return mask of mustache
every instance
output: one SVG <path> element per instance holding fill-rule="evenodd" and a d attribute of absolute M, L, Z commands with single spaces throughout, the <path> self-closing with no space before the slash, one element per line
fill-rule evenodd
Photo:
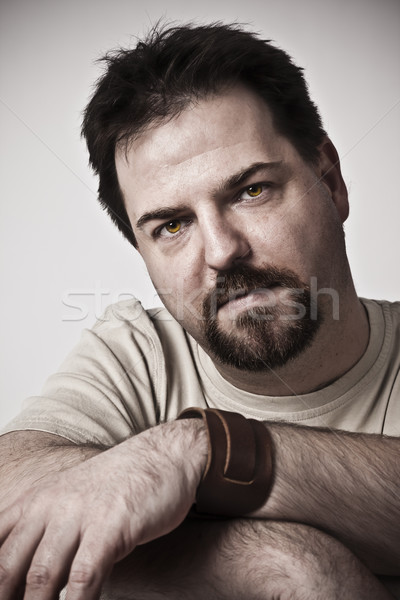
<path fill-rule="evenodd" d="M 225 304 L 230 301 L 255 291 L 264 291 L 268 292 L 271 287 L 279 287 L 296 290 L 297 294 L 308 290 L 309 288 L 298 276 L 294 271 L 286 268 L 280 268 L 273 265 L 269 265 L 262 268 L 240 265 L 228 271 L 218 273 L 215 286 L 203 301 L 203 313 L 206 318 L 215 313 L 218 309 Z"/>

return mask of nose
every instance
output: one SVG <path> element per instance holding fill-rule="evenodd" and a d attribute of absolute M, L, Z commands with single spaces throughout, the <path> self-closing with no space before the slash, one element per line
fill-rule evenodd
<path fill-rule="evenodd" d="M 248 255 L 250 251 L 250 245 L 246 233 L 245 228 L 242 229 L 232 223 L 221 215 L 214 215 L 212 221 L 208 220 L 204 226 L 202 234 L 204 247 L 204 255 L 206 264 L 212 269 L 220 271 L 231 268 L 233 264 L 242 258 Z"/>

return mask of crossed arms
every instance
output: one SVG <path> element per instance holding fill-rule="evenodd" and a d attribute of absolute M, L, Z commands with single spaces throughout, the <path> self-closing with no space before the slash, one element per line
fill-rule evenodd
<path fill-rule="evenodd" d="M 344 598 L 384 600 L 391 597 L 371 573 L 400 576 L 400 439 L 368 434 L 352 434 L 279 424 L 268 424 L 276 450 L 274 486 L 266 504 L 249 519 L 209 522 L 184 520 L 192 504 L 205 465 L 207 444 L 204 426 L 200 420 L 183 420 L 154 427 L 108 450 L 74 446 L 62 438 L 39 432 L 14 432 L 0 439 L 1 466 L 0 507 L 0 597 L 5 600 L 16 599 L 18 593 L 27 600 L 52 600 L 68 581 L 68 600 L 90 600 L 98 598 L 104 583 L 111 599 L 139 599 L 176 598 L 317 599 L 324 584 L 324 599 Z M 345 581 L 347 591 L 340 589 Z"/>

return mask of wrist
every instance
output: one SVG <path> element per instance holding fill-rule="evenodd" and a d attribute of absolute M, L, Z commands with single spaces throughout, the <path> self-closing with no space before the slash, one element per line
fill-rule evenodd
<path fill-rule="evenodd" d="M 181 413 L 177 419 L 200 419 L 206 427 L 208 447 L 207 460 L 196 495 L 196 512 L 215 516 L 238 517 L 253 513 L 265 504 L 271 489 L 273 478 L 273 446 L 271 437 L 265 425 L 252 419 L 248 419 L 237 413 L 214 409 L 189 408 Z"/>
<path fill-rule="evenodd" d="M 184 475 L 190 488 L 193 489 L 193 503 L 195 500 L 196 491 L 199 485 L 207 463 L 208 449 L 208 444 L 206 427 L 202 420 L 198 419 L 186 419 L 170 422 L 164 426 L 168 428 L 168 433 L 172 440 L 174 461 L 181 463 L 182 474 Z"/>

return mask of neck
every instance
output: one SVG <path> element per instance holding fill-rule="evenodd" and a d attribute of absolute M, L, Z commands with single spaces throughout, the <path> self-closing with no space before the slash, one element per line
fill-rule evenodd
<path fill-rule="evenodd" d="M 259 373 L 241 371 L 237 369 L 216 363 L 216 367 L 224 378 L 237 387 L 249 392 L 263 395 L 278 396 L 286 396 L 309 393 L 325 387 L 343 375 L 353 367 L 363 355 L 367 347 L 369 338 L 369 324 L 366 312 L 353 288 L 349 299 L 341 299 L 339 318 L 331 314 L 321 325 L 312 344 L 297 357 L 282 367 L 274 369 L 268 369 Z"/>

